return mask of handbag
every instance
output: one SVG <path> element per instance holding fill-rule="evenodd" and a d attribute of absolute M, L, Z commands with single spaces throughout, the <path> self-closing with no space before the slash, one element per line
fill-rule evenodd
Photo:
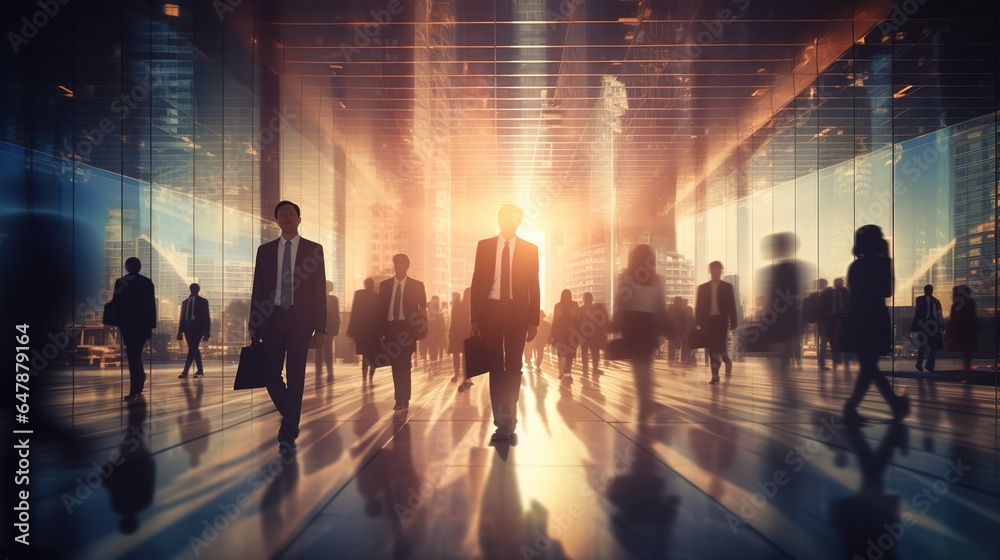
<path fill-rule="evenodd" d="M 464 356 L 466 377 L 469 378 L 483 374 L 490 370 L 492 353 L 483 337 L 479 336 L 474 336 L 464 340 Z"/>
<path fill-rule="evenodd" d="M 102 318 L 102 324 L 110 326 L 119 326 L 115 317 L 113 302 L 106 302 L 104 306 Z"/>
<path fill-rule="evenodd" d="M 254 339 L 249 346 L 241 348 L 239 364 L 234 382 L 234 390 L 260 388 L 265 387 L 264 351 L 262 343 Z"/>
<path fill-rule="evenodd" d="M 708 345 L 708 341 L 707 330 L 703 328 L 698 328 L 689 332 L 687 336 L 688 338 L 688 345 L 690 349 L 706 348 Z"/>

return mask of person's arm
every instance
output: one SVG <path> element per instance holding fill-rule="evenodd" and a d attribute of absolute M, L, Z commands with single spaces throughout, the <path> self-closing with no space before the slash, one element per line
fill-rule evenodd
<path fill-rule="evenodd" d="M 260 314 L 264 311 L 255 309 L 256 304 L 264 298 L 263 289 L 265 269 L 269 268 L 261 260 L 263 245 L 259 246 L 256 254 L 250 302 L 248 321 L 248 332 L 251 338 L 255 339 L 261 323 L 265 318 Z M 271 273 L 274 274 L 274 269 L 271 269 Z M 259 324 L 254 325 L 255 321 Z"/>
<path fill-rule="evenodd" d="M 482 258 L 483 244 L 481 241 L 477 246 L 474 264 L 474 270 L 469 303 L 470 309 L 470 336 L 475 336 L 480 334 L 479 324 L 479 317 L 480 311 L 479 306 L 483 298 L 480 297 L 480 293 L 483 289 L 485 271 L 482 265 Z"/>
<path fill-rule="evenodd" d="M 185 307 L 187 303 L 187 299 L 181 303 L 180 315 L 178 323 L 178 328 L 176 336 L 177 341 L 183 339 L 182 333 L 185 322 L 185 318 L 186 314 L 185 311 Z"/>
<path fill-rule="evenodd" d="M 203 298 L 203 308 L 205 320 L 205 333 L 202 340 L 208 340 L 211 335 L 211 325 L 210 308 L 207 300 Z"/>
<path fill-rule="evenodd" d="M 334 312 L 333 317 L 329 317 L 327 318 L 329 325 L 330 336 L 335 336 L 339 335 L 341 322 L 339 311 L 339 298 L 333 295 L 326 296 L 331 299 L 332 303 L 330 307 Z"/>
<path fill-rule="evenodd" d="M 315 333 L 314 337 L 318 347 L 323 345 L 327 331 L 328 321 L 327 312 L 328 314 L 327 300 L 327 288 L 325 272 L 325 263 L 322 245 L 316 243 L 313 256 L 317 262 L 316 269 L 313 275 L 311 287 L 313 288 L 312 301 L 318 313 L 314 315 L 314 322 L 313 329 Z"/>
<path fill-rule="evenodd" d="M 156 328 L 157 324 L 156 302 L 155 293 L 155 287 L 151 280 L 148 282 L 149 290 L 149 296 L 144 304 L 147 306 L 147 312 L 149 319 L 149 329 L 152 330 Z"/>
<path fill-rule="evenodd" d="M 729 284 L 727 289 L 728 289 L 730 296 L 730 304 L 729 308 L 730 322 L 730 330 L 736 330 L 738 322 L 737 315 L 735 292 L 735 287 L 731 284 Z"/>

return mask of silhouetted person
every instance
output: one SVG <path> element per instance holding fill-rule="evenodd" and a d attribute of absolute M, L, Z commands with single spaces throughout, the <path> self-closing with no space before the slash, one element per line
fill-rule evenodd
<path fill-rule="evenodd" d="M 667 328 L 669 321 L 661 279 L 656 272 L 655 253 L 649 245 L 640 244 L 632 248 L 629 253 L 627 266 L 622 275 L 615 294 L 613 326 L 625 342 L 632 364 L 638 402 L 638 415 L 640 421 L 646 420 L 653 411 L 654 402 L 652 396 L 653 391 L 651 370 L 654 351 L 660 346 L 661 336 L 670 336 L 672 329 Z"/>
<path fill-rule="evenodd" d="M 763 302 L 764 306 L 765 336 L 771 345 L 771 351 L 776 373 L 786 374 L 792 362 L 800 355 L 801 349 L 797 330 L 800 324 L 799 313 L 799 303 L 802 275 L 793 257 L 796 243 L 795 236 L 790 233 L 784 232 L 770 235 L 764 242 L 764 250 L 769 250 L 775 262 L 765 270 L 763 277 L 765 283 Z"/>
<path fill-rule="evenodd" d="M 812 328 L 811 325 L 815 325 L 816 335 L 817 355 L 820 372 L 826 370 L 825 361 L 827 349 L 827 339 L 820 309 L 821 307 L 821 299 L 823 291 L 828 288 L 828 280 L 821 278 L 816 281 L 816 290 L 805 297 L 802 301 L 801 319 L 803 324 L 803 331 L 805 332 Z"/>
<path fill-rule="evenodd" d="M 843 278 L 839 277 L 834 280 L 834 286 L 824 289 L 820 295 L 820 342 L 821 346 L 820 363 L 821 369 L 825 369 L 825 362 L 823 356 L 827 344 L 829 345 L 834 371 L 843 360 L 845 370 L 848 365 L 848 358 L 841 348 L 841 333 L 846 314 L 849 307 L 851 296 L 850 291 L 845 287 Z"/>
<path fill-rule="evenodd" d="M 130 402 L 128 406 L 129 412 L 129 428 L 122 434 L 118 451 L 121 463 L 116 463 L 105 483 L 110 497 L 112 510 L 121 515 L 119 530 L 124 534 L 133 534 L 140 525 L 138 514 L 151 506 L 154 498 L 156 466 L 145 444 L 144 426 L 148 405 L 144 402 Z"/>
<path fill-rule="evenodd" d="M 481 334 L 491 352 L 493 365 L 490 369 L 490 393 L 496 430 L 492 440 L 508 440 L 515 431 L 517 422 L 516 409 L 520 391 L 524 345 L 535 338 L 539 322 L 540 302 L 538 247 L 516 236 L 516 231 L 523 219 L 523 212 L 515 205 L 505 205 L 497 212 L 501 234 L 478 242 L 472 286 L 471 315 L 473 333 Z"/>
<path fill-rule="evenodd" d="M 327 310 L 327 335 L 325 338 L 325 345 L 321 346 L 317 345 L 315 352 L 315 364 L 317 381 L 322 373 L 322 367 L 325 360 L 328 379 L 333 381 L 333 365 L 335 357 L 335 351 L 334 347 L 335 337 L 340 333 L 340 321 L 339 298 L 332 293 L 334 288 L 333 282 L 328 280 L 326 284 L 327 296 L 326 300 Z"/>
<path fill-rule="evenodd" d="M 972 354 L 978 349 L 979 324 L 976 315 L 976 305 L 970 288 L 965 285 L 954 286 L 952 293 L 953 302 L 951 308 L 946 333 L 947 337 L 946 346 L 947 350 L 961 353 L 962 357 L 963 376 L 962 383 L 970 382 Z"/>
<path fill-rule="evenodd" d="M 680 296 L 676 296 L 667 311 L 673 325 L 673 329 L 668 339 L 668 361 L 685 363 L 690 361 L 690 348 L 688 342 L 688 335 L 695 325 L 693 309 L 687 303 L 686 299 Z"/>
<path fill-rule="evenodd" d="M 207 341 L 210 337 L 211 324 L 208 301 L 199 295 L 200 291 L 200 284 L 193 283 L 189 286 L 190 296 L 182 302 L 177 336 L 177 340 L 187 339 L 188 351 L 183 370 L 178 378 L 187 378 L 191 364 L 194 362 L 197 368 L 194 374 L 196 377 L 204 375 L 202 358 L 199 346 L 202 340 Z"/>
<path fill-rule="evenodd" d="M 465 380 L 464 367 L 464 341 L 468 336 L 471 329 L 471 317 L 469 311 L 469 299 L 472 289 L 466 288 L 464 297 L 458 292 L 453 292 L 451 303 L 451 321 L 449 327 L 449 350 L 453 358 L 453 368 L 454 374 L 451 380 L 454 383 Z"/>
<path fill-rule="evenodd" d="M 599 364 L 600 354 L 606 343 L 608 324 L 610 320 L 606 306 L 602 303 L 595 303 L 591 292 L 584 292 L 583 297 L 583 304 L 580 308 L 581 361 L 582 371 L 585 376 L 588 370 L 588 361 L 592 360 L 594 374 L 600 374 Z"/>
<path fill-rule="evenodd" d="M 853 392 L 844 406 L 844 422 L 856 424 L 866 421 L 856 410 L 873 381 L 892 410 L 894 422 L 903 419 L 909 412 L 909 399 L 895 394 L 889 382 L 878 368 L 878 357 L 892 350 L 892 323 L 884 300 L 892 296 L 894 285 L 892 260 L 888 257 L 888 246 L 879 227 L 875 225 L 867 225 L 857 229 L 853 254 L 858 258 L 849 266 L 847 282 L 851 295 L 849 306 L 849 323 L 847 348 L 857 354 L 860 369 Z"/>
<path fill-rule="evenodd" d="M 317 348 L 324 347 L 327 330 L 327 289 L 323 249 L 321 245 L 301 237 L 298 232 L 301 217 L 299 206 L 289 201 L 281 201 L 275 206 L 274 215 L 281 232 L 280 237 L 259 247 L 256 255 L 249 322 L 249 335 L 263 340 L 267 390 L 282 419 L 277 438 L 282 451 L 289 452 L 295 449 L 299 430 L 306 365 L 310 339 L 314 340 Z M 285 382 L 280 376 L 284 364 Z"/>
<path fill-rule="evenodd" d="M 142 360 L 143 345 L 152 337 L 152 329 L 156 328 L 156 309 L 154 285 L 150 279 L 139 274 L 141 262 L 137 257 L 130 257 L 125 261 L 126 275 L 116 280 L 112 304 L 127 356 L 130 376 L 130 390 L 123 400 L 137 399 L 143 390 L 146 377 Z"/>
<path fill-rule="evenodd" d="M 540 320 L 535 339 L 526 344 L 525 357 L 526 355 L 529 371 L 533 368 L 535 373 L 540 373 L 542 364 L 546 354 L 546 346 L 549 342 L 551 337 L 551 323 L 545 320 L 547 316 L 544 311 L 539 311 Z"/>
<path fill-rule="evenodd" d="M 572 292 L 568 289 L 564 289 L 561 293 L 561 298 L 554 308 L 552 326 L 550 336 L 550 343 L 554 346 L 558 359 L 559 379 L 567 378 L 572 381 L 571 373 L 573 362 L 576 356 L 576 350 L 581 341 L 579 332 L 580 322 L 579 306 L 572 298 Z"/>
<path fill-rule="evenodd" d="M 440 298 L 437 296 L 433 296 L 428 303 L 427 311 L 428 329 L 427 343 L 430 361 L 437 362 L 443 355 L 447 330 L 445 316 L 442 311 Z"/>
<path fill-rule="evenodd" d="M 723 265 L 718 261 L 713 261 L 709 266 L 711 280 L 698 286 L 695 307 L 695 325 L 705 331 L 707 353 L 710 360 L 712 375 L 711 384 L 719 382 L 719 371 L 723 362 L 726 366 L 726 376 L 732 375 L 732 361 L 728 354 L 728 331 L 735 331 L 737 324 L 737 315 L 735 299 L 735 291 L 732 284 L 721 280 Z"/>
<path fill-rule="evenodd" d="M 381 333 L 385 340 L 382 349 L 391 364 L 395 402 L 394 410 L 402 410 L 408 408 L 411 395 L 411 382 L 412 356 L 416 349 L 417 341 L 426 338 L 428 333 L 427 312 L 427 300 L 423 283 L 407 276 L 410 264 L 409 258 L 404 254 L 393 255 L 395 276 L 382 282 L 379 289 L 379 309 L 377 314 L 382 322 Z"/>
<path fill-rule="evenodd" d="M 362 377 L 364 382 L 366 374 L 368 379 L 372 380 L 376 366 L 375 359 L 378 349 L 379 329 L 380 321 L 378 315 L 378 294 L 375 290 L 375 281 L 371 278 L 365 278 L 364 283 L 364 289 L 358 290 L 354 293 L 347 335 L 354 340 L 356 350 L 362 357 Z"/>
<path fill-rule="evenodd" d="M 910 332 L 915 333 L 918 350 L 916 365 L 917 371 L 924 371 L 924 359 L 926 354 L 926 369 L 934 373 L 937 352 L 942 343 L 942 335 L 943 315 L 941 303 L 937 298 L 933 297 L 933 285 L 927 283 L 924 287 L 924 296 L 920 296 L 916 299 L 915 312 L 910 327 Z"/>

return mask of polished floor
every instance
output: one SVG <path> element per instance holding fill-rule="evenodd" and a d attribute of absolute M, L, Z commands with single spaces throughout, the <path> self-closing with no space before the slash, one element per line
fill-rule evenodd
<path fill-rule="evenodd" d="M 912 396 L 914 413 L 902 424 L 890 424 L 888 410 L 871 391 L 861 410 L 874 421 L 860 429 L 839 425 L 839 410 L 853 383 L 853 373 L 818 372 L 814 363 L 779 377 L 765 361 L 743 360 L 720 385 L 708 385 L 708 367 L 655 363 L 657 413 L 648 422 L 636 423 L 634 386 L 628 364 L 610 365 L 599 375 L 581 376 L 578 363 L 572 384 L 558 381 L 551 363 L 523 378 L 516 445 L 490 445 L 491 424 L 487 378 L 481 376 L 469 392 L 457 393 L 449 361 L 414 368 L 414 397 L 406 414 L 394 413 L 390 371 L 379 369 L 373 386 L 363 384 L 357 364 L 336 364 L 334 381 L 309 371 L 297 457 L 281 457 L 275 441 L 279 418 L 264 390 L 232 391 L 233 364 L 217 365 L 202 379 L 178 380 L 176 365 L 154 363 L 144 400 L 122 405 L 120 370 L 81 369 L 46 374 L 45 383 L 58 397 L 50 408 L 49 444 L 34 451 L 34 550 L 49 558 L 117 558 L 576 558 L 995 558 L 1000 545 L 1000 466 L 996 386 L 896 378 L 896 389 Z"/>

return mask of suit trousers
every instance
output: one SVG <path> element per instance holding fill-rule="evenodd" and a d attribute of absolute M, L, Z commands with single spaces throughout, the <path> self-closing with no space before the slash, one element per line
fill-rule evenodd
<path fill-rule="evenodd" d="M 311 333 L 305 331 L 298 326 L 292 310 L 284 310 L 276 307 L 263 338 L 266 374 L 266 387 L 272 401 L 282 417 L 277 440 L 292 439 L 298 438 L 305 376 L 305 370 Z M 285 367 L 285 382 L 281 377 L 283 363 Z"/>
<path fill-rule="evenodd" d="M 390 355 L 395 398 L 396 404 L 408 404 L 411 397 L 412 372 L 412 357 L 418 344 L 410 330 L 408 321 L 403 321 L 390 321 L 387 328 L 388 341 L 386 346 L 396 355 Z M 395 343 L 399 346 L 397 354 Z"/>
<path fill-rule="evenodd" d="M 923 365 L 926 354 L 926 369 L 932 373 L 935 368 L 936 356 L 939 348 L 942 344 L 942 337 L 939 333 L 932 336 L 928 339 L 926 344 L 919 345 L 916 365 L 919 369 Z"/>
<path fill-rule="evenodd" d="M 199 347 L 201 340 L 204 335 L 199 331 L 193 330 L 187 330 L 183 333 L 189 349 L 183 370 L 183 374 L 187 374 L 193 361 L 196 365 L 196 372 L 203 372 L 203 367 L 202 358 Z"/>
<path fill-rule="evenodd" d="M 125 346 L 125 350 L 129 368 L 130 380 L 130 387 L 129 394 L 138 394 L 143 391 L 146 378 L 142 357 L 142 352 L 146 342 L 149 338 L 149 331 L 144 329 L 134 329 L 126 328 L 120 330 L 122 340 Z"/>
<path fill-rule="evenodd" d="M 526 341 L 527 327 L 520 324 L 512 303 L 501 303 L 496 300 L 487 300 L 483 309 L 480 331 L 493 358 L 490 370 L 490 393 L 495 425 L 499 430 L 513 432 L 517 425 L 516 409 L 520 391 L 524 349 Z"/>

